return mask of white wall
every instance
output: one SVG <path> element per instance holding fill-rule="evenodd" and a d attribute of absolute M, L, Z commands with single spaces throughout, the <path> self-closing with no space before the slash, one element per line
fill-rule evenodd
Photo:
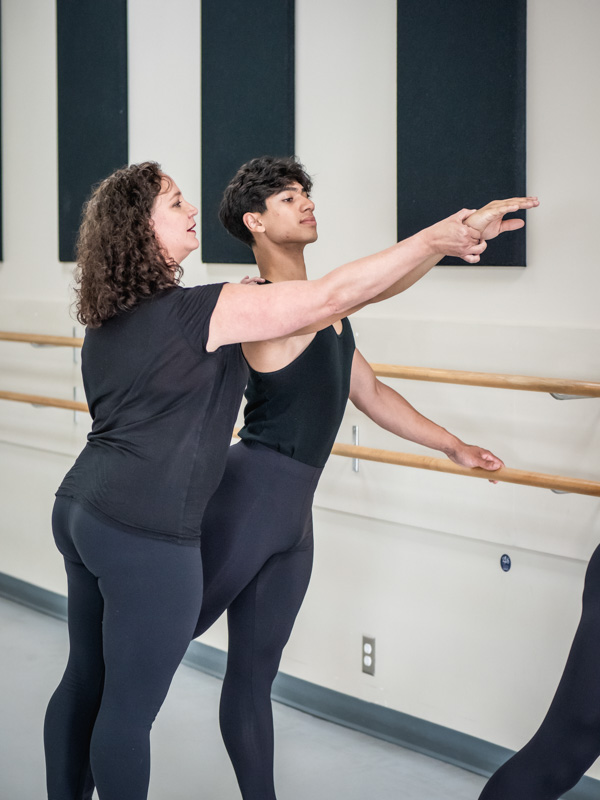
<path fill-rule="evenodd" d="M 281 667 L 290 674 L 517 749 L 534 730 L 550 700 L 577 623 L 583 574 L 600 532 L 597 499 L 365 463 L 353 474 L 348 461 L 333 457 L 324 473 L 315 515 L 317 550 L 314 579 Z M 358 315 L 354 323 L 360 349 L 374 361 L 595 380 L 600 366 L 595 192 L 599 182 L 597 79 L 600 57 L 594 37 L 600 23 L 600 6 L 593 0 L 529 0 L 528 67 L 528 190 L 541 196 L 542 206 L 528 215 L 528 267 L 524 269 L 462 267 L 437 269 L 407 294 Z M 395 236 L 395 1 L 297 0 L 297 151 L 314 176 L 320 239 L 307 257 L 315 277 L 340 263 L 390 244 Z M 5 262 L 0 266 L 0 329 L 70 334 L 73 324 L 68 315 L 70 268 L 57 262 L 57 199 L 54 12 L 53 0 L 22 0 L 2 5 Z M 129 0 L 131 161 L 154 157 L 175 177 L 185 194 L 197 203 L 200 185 L 198 7 L 196 0 Z M 546 395 L 406 382 L 395 384 L 418 408 L 465 439 L 492 448 L 512 467 L 594 478 L 598 473 L 600 401 L 557 402 Z M 86 419 L 74 423 L 70 412 L 0 402 L 1 570 L 44 587 L 64 592 L 62 565 L 52 543 L 48 523 L 53 491 L 86 437 Z M 71 352 L 0 343 L 1 388 L 68 397 L 80 382 Z M 418 448 L 373 428 L 350 407 L 338 438 L 349 442 L 352 423 L 361 425 L 361 444 L 419 452 Z M 241 278 L 246 267 L 203 265 L 197 252 L 186 261 L 186 283 Z M 377 637 L 377 675 L 371 678 L 360 673 L 361 635 Z M 225 628 L 220 622 L 203 640 L 223 647 Z M 511 573 L 501 573 L 498 560 L 505 551 L 514 559 Z"/>

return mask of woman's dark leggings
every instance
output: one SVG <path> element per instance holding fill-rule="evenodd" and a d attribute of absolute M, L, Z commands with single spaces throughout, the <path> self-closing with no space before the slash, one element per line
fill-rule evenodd
<path fill-rule="evenodd" d="M 68 580 L 68 595 L 70 652 L 66 671 L 48 706 L 44 732 L 49 800 L 90 800 L 95 782 L 100 800 L 146 800 L 150 768 L 149 731 L 192 636 L 201 607 L 203 581 L 200 548 L 180 545 L 123 532 L 100 521 L 70 498 L 57 497 L 53 515 L 53 531 L 58 548 L 64 556 Z"/>
<path fill-rule="evenodd" d="M 480 800 L 556 800 L 575 785 L 600 754 L 600 546 L 593 554 L 586 573 L 582 615 L 560 683 L 548 712 L 539 729 L 530 741 L 492 776 L 480 796 Z"/>
<path fill-rule="evenodd" d="M 301 463 L 259 444 L 241 442 L 230 448 L 226 470 L 219 488 L 209 503 L 202 525 L 202 554 L 205 586 L 202 610 L 195 635 L 202 633 L 228 608 L 229 643 L 227 667 L 221 696 L 220 721 L 223 738 L 234 767 L 244 800 L 276 800 L 273 778 L 273 724 L 270 694 L 284 648 L 303 600 L 311 574 L 313 556 L 312 509 L 313 494 L 322 470 Z"/>

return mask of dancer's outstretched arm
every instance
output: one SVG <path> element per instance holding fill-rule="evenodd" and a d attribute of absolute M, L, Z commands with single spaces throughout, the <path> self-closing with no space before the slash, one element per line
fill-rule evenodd
<path fill-rule="evenodd" d="M 399 394 L 390 387 L 378 380 L 364 357 L 356 349 L 352 367 L 350 397 L 353 404 L 381 427 L 403 438 L 443 452 L 451 461 L 466 467 L 479 467 L 492 471 L 504 466 L 503 462 L 488 450 L 472 445 L 468 445 L 442 427 L 422 415 Z"/>

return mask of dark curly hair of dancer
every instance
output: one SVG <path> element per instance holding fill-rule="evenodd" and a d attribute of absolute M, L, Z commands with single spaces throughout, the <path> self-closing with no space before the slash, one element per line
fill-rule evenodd
<path fill-rule="evenodd" d="M 243 215 L 248 212 L 264 212 L 266 208 L 266 198 L 280 191 L 293 182 L 298 182 L 309 195 L 312 188 L 312 180 L 296 157 L 284 157 L 262 156 L 243 164 L 225 189 L 219 210 L 219 219 L 229 233 L 251 247 L 255 240 L 243 221 Z"/>
<path fill-rule="evenodd" d="M 119 169 L 97 185 L 84 208 L 76 249 L 75 289 L 77 318 L 80 323 L 91 328 L 99 327 L 103 322 L 121 312 L 132 310 L 140 300 L 177 285 L 181 274 L 180 265 L 168 260 L 160 248 L 151 223 L 151 213 L 154 201 L 163 187 L 160 181 L 165 177 L 156 162 L 144 162 Z"/>

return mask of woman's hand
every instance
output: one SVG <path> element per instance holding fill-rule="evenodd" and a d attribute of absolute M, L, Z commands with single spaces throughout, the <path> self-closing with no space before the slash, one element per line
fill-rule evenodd
<path fill-rule="evenodd" d="M 260 284 L 264 283 L 265 279 L 259 276 L 252 277 L 246 276 L 239 282 L 244 285 Z"/>
<path fill-rule="evenodd" d="M 478 212 L 468 209 L 463 209 L 455 214 L 423 230 L 420 234 L 426 237 L 431 250 L 432 255 L 440 255 L 453 256 L 461 258 L 469 263 L 477 263 L 480 259 L 480 255 L 486 248 L 486 242 L 482 241 L 479 231 L 465 223 L 468 217 L 475 216 Z"/>
<path fill-rule="evenodd" d="M 523 227 L 525 223 L 522 219 L 513 218 L 508 220 L 503 219 L 505 214 L 512 213 L 519 210 L 533 208 L 539 205 L 538 197 L 523 197 L 492 201 L 466 218 L 463 222 L 472 229 L 477 230 L 481 239 L 486 240 L 494 238 L 503 232 L 517 230 Z"/>

